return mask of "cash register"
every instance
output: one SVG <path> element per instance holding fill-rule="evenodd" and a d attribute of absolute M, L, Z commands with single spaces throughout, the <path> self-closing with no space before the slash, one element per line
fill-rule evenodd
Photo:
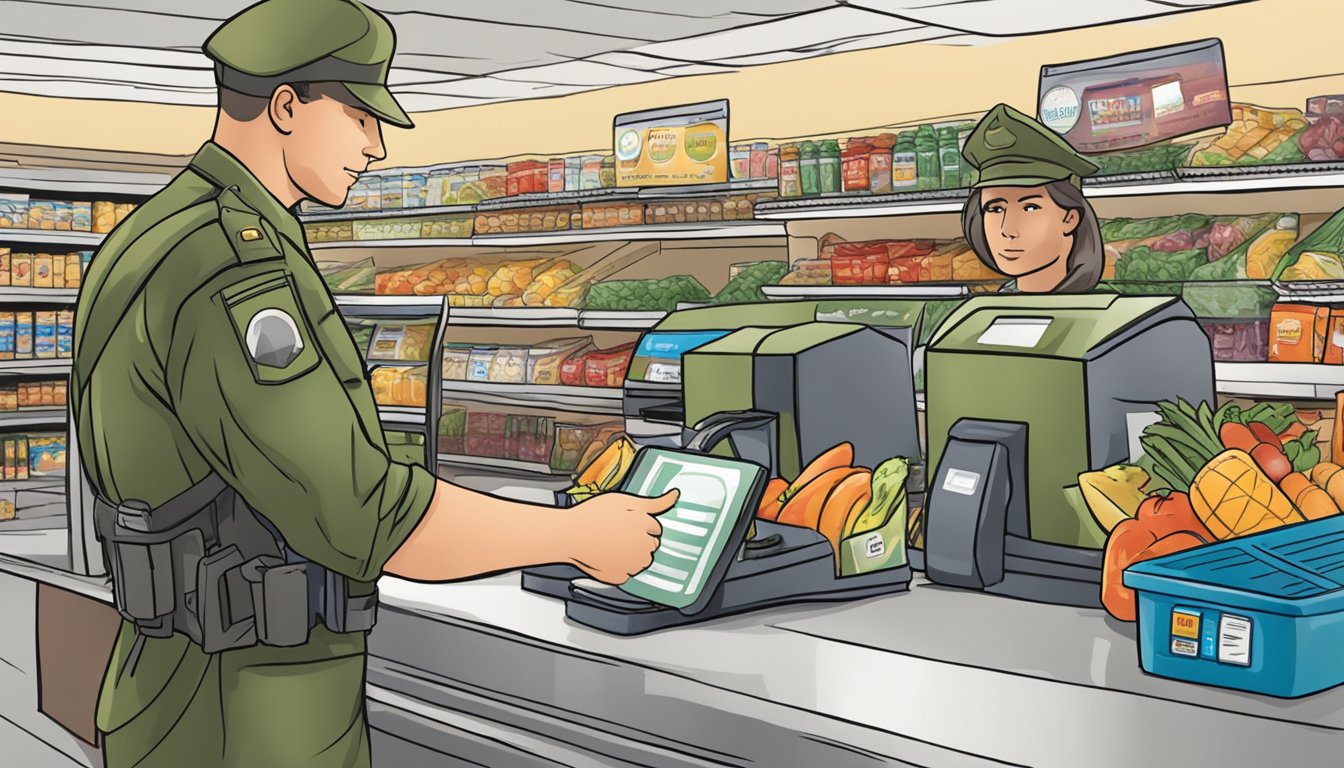
<path fill-rule="evenodd" d="M 1089 513 L 1067 502 L 1065 491 L 1080 474 L 1139 459 L 1142 429 L 1158 420 L 1156 402 L 1179 399 L 1195 404 L 1214 401 L 1215 379 L 1210 343 L 1191 312 L 1177 297 L 1099 295 L 991 296 L 969 299 L 938 328 L 926 351 L 928 453 L 931 472 L 925 499 L 924 569 L 930 581 L 944 586 L 978 590 L 1036 601 L 1088 607 L 1099 606 L 1104 533 Z"/>

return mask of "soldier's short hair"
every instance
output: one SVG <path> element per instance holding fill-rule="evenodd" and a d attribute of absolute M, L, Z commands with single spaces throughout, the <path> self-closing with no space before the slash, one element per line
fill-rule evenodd
<path fill-rule="evenodd" d="M 249 95 L 220 86 L 218 90 L 218 106 L 229 118 L 242 122 L 248 122 L 259 118 L 266 112 L 269 99 Z M 307 103 L 317 98 L 330 97 L 348 104 L 351 100 L 349 93 L 339 82 L 297 82 L 288 84 L 295 92 L 301 102 Z"/>

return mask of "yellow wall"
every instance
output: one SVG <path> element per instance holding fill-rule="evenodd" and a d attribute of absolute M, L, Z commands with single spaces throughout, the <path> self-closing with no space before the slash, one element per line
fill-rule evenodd
<path fill-rule="evenodd" d="M 1211 37 L 1224 40 L 1233 99 L 1265 106 L 1303 108 L 1309 95 L 1344 93 L 1344 80 L 1337 47 L 1338 30 L 1344 27 L 1344 4 L 1319 0 L 1262 0 L 1246 4 L 1128 24 L 1007 40 L 979 47 L 913 44 L 747 69 L 733 74 L 685 78 L 579 94 L 558 99 L 516 102 L 415 115 L 416 131 L 388 130 L 389 164 L 410 165 L 499 158 L 522 154 L 564 154 L 610 148 L 612 115 L 622 112 L 724 97 L 730 98 L 734 139 L 783 139 L 854 132 L 953 117 L 974 116 L 1001 100 L 1032 112 L 1040 64 L 1076 60 Z M 212 109 L 89 102 L 0 94 L 0 115 L 23 117 L 0 124 L 0 141 L 50 146 L 84 147 L 168 154 L 190 154 L 211 129 Z"/>

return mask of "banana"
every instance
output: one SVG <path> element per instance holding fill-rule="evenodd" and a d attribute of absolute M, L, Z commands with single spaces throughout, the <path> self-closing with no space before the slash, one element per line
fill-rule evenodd
<path fill-rule="evenodd" d="M 1079 476 L 1079 486 L 1089 509 L 1100 526 L 1108 532 L 1124 519 L 1134 517 L 1146 496 L 1143 490 L 1150 478 L 1143 469 L 1133 466 L 1120 465 L 1093 472 L 1085 473 Z"/>

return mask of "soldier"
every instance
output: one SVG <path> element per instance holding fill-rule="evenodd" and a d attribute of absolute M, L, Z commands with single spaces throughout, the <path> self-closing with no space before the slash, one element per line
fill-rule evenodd
<path fill-rule="evenodd" d="M 1081 189 L 1081 179 L 1099 170 L 1095 164 L 1078 154 L 1066 141 L 1026 115 L 1002 103 L 987 113 L 968 138 L 962 156 L 981 175 L 963 211 L 963 230 L 969 245 L 986 266 L 1013 279 L 1000 290 L 1007 293 L 1066 293 L 1088 292 L 1097 286 L 1104 268 L 1104 249 L 1098 220 Z"/>
<path fill-rule="evenodd" d="M 568 511 L 512 503 L 439 482 L 423 468 L 391 460 L 361 357 L 310 255 L 294 209 L 304 198 L 339 207 L 359 174 L 384 155 L 380 121 L 407 128 L 413 124 L 385 87 L 395 36 L 387 20 L 353 0 L 266 0 L 227 20 L 204 45 L 215 64 L 221 102 L 215 132 L 183 172 L 110 235 L 96 257 L 78 304 L 72 402 L 84 467 L 97 497 L 95 515 L 123 622 L 106 674 L 97 714 L 108 768 L 211 766 L 365 766 L 370 760 L 364 709 L 365 632 L 373 625 L 377 579 L 384 571 L 417 581 L 446 581 L 537 564 L 569 562 L 606 583 L 619 584 L 648 565 L 662 529 L 654 516 L 672 506 L 675 494 L 652 500 L 607 493 Z"/>

